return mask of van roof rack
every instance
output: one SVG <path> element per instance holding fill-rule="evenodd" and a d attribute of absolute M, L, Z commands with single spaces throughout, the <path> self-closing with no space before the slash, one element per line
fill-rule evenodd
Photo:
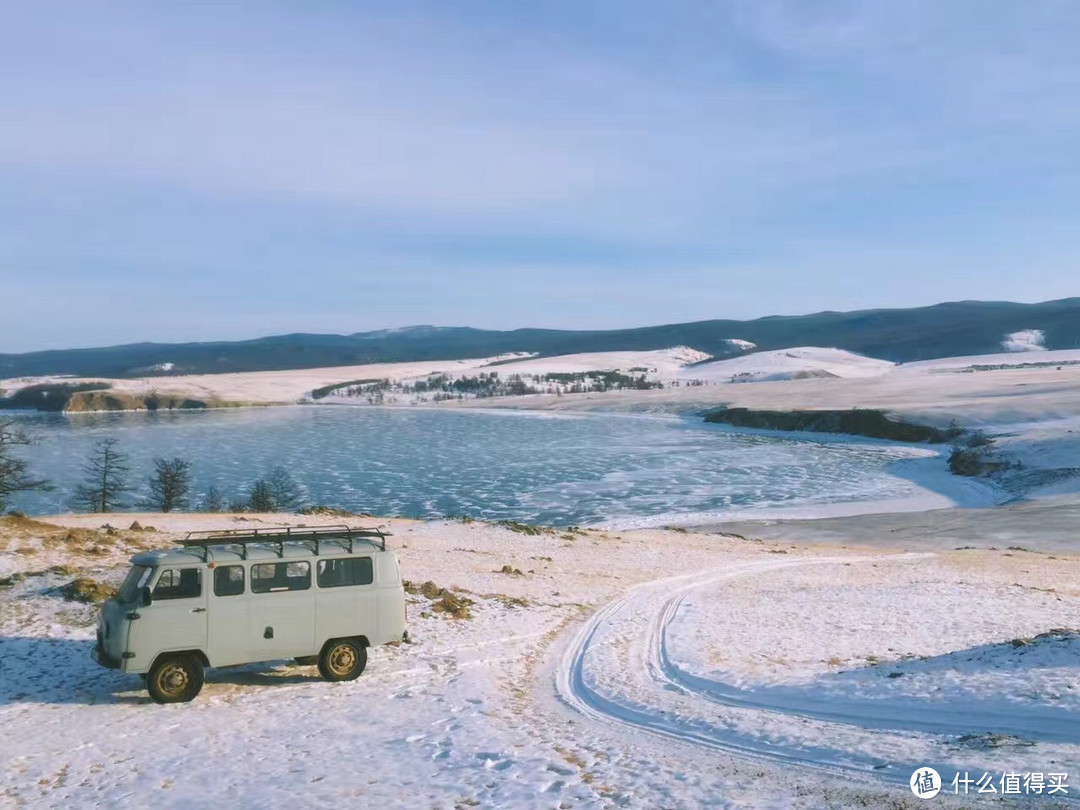
<path fill-rule="evenodd" d="M 208 558 L 208 546 L 230 546 L 238 548 L 241 559 L 248 559 L 248 545 L 268 546 L 277 551 L 278 557 L 284 557 L 285 543 L 298 543 L 310 550 L 314 556 L 319 556 L 322 542 L 331 542 L 352 554 L 355 541 L 366 540 L 378 545 L 381 551 L 386 551 L 386 537 L 390 535 L 381 528 L 353 528 L 345 525 L 311 528 L 278 527 L 265 529 L 251 529 L 190 532 L 180 544 L 183 548 L 201 550 L 204 563 Z"/>

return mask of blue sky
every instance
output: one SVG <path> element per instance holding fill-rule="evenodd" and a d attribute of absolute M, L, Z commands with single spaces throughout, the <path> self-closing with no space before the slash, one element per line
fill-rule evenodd
<path fill-rule="evenodd" d="M 1080 294 L 1080 6 L 1074 2 L 746 0 L 726 2 L 458 2 L 132 3 L 9 4 L 0 40 L 0 352 L 158 340 L 237 339 L 292 331 L 347 332 L 412 324 L 607 328 L 701 319 L 922 304 L 967 298 L 1035 301 Z"/>

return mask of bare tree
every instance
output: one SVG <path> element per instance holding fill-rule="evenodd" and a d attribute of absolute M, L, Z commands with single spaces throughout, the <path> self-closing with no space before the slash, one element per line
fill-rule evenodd
<path fill-rule="evenodd" d="M 26 446 L 33 443 L 33 438 L 12 419 L 0 421 L 0 511 L 6 509 L 11 495 L 21 491 L 48 490 L 52 488 L 47 479 L 30 477 L 27 461 L 11 456 L 11 449 L 16 446 Z"/>
<path fill-rule="evenodd" d="M 185 505 L 190 485 L 190 462 L 178 457 L 170 459 L 159 458 L 155 460 L 154 473 L 149 482 L 151 496 L 149 500 L 152 506 L 162 512 L 168 512 Z"/>
<path fill-rule="evenodd" d="M 203 498 L 200 508 L 201 512 L 214 513 L 220 513 L 225 511 L 227 506 L 225 498 L 222 492 L 217 486 L 211 485 Z"/>
<path fill-rule="evenodd" d="M 126 476 L 130 469 L 128 465 L 128 456 L 117 449 L 118 439 L 111 437 L 98 440 L 93 451 L 83 468 L 85 482 L 76 488 L 75 499 L 77 505 L 86 511 L 103 513 L 114 511 L 122 506 L 122 496 L 128 491 Z"/>
<path fill-rule="evenodd" d="M 278 506 L 274 498 L 271 486 L 266 479 L 259 479 L 250 486 L 248 501 L 246 505 L 249 510 L 253 512 L 274 512 L 278 511 Z"/>

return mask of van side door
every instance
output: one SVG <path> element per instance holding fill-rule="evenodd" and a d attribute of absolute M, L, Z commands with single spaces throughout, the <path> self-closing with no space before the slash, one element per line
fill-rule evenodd
<path fill-rule="evenodd" d="M 128 671 L 142 672 L 148 670 L 159 652 L 180 650 L 200 650 L 205 652 L 207 637 L 207 601 L 203 566 L 199 565 L 164 566 L 157 571 L 151 583 L 151 604 L 139 607 L 136 612 L 140 618 L 129 622 L 128 652 L 134 653 L 127 666 Z"/>
<path fill-rule="evenodd" d="M 252 598 L 248 590 L 247 566 L 237 563 L 216 563 L 209 573 L 211 585 L 208 589 L 208 644 L 207 655 L 211 666 L 228 666 L 257 660 L 258 651 L 253 648 L 249 632 Z"/>
<path fill-rule="evenodd" d="M 247 646 L 252 650 L 249 661 L 263 661 L 314 655 L 319 652 L 314 640 L 315 614 L 315 600 L 311 560 L 282 560 L 273 562 L 255 563 L 250 566 L 250 602 Z"/>

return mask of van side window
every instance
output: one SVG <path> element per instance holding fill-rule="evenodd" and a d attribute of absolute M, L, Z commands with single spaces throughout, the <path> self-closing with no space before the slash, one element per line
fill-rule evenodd
<path fill-rule="evenodd" d="M 157 600 L 165 600 L 200 597 L 201 593 L 201 568 L 167 568 L 162 571 L 152 592 L 152 599 Z"/>
<path fill-rule="evenodd" d="M 244 567 L 240 565 L 218 566 L 214 572 L 214 594 L 219 597 L 244 594 Z"/>
<path fill-rule="evenodd" d="M 283 562 L 259 564 L 251 566 L 251 591 L 255 593 L 263 593 L 275 591 L 282 591 L 305 590 L 311 588 L 310 563 L 306 562 Z"/>
<path fill-rule="evenodd" d="M 320 560 L 317 567 L 318 577 L 318 585 L 322 588 L 358 585 L 367 585 L 373 583 L 373 571 L 372 560 L 369 556 L 360 558 L 332 559 Z"/>

